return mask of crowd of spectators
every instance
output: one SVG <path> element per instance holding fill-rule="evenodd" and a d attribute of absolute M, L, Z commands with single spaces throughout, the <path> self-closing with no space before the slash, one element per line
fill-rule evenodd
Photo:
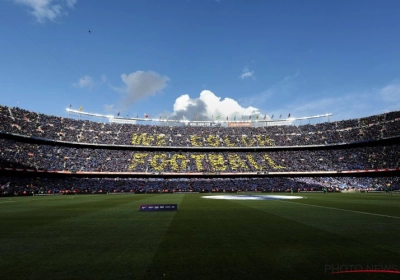
<path fill-rule="evenodd" d="M 331 192 L 336 191 L 347 191 L 351 190 L 360 191 L 387 190 L 400 190 L 400 177 L 317 177 L 295 178 L 280 177 L 248 178 L 217 178 L 211 179 L 207 178 L 175 179 L 151 178 L 72 178 L 36 177 L 32 178 L 24 177 L 15 177 L 5 176 L 0 178 L 0 196 L 15 195 L 80 194 L 110 194 L 133 193 L 137 194 L 146 193 L 163 193 L 196 192 L 202 193 L 217 192 L 298 192 L 317 191 L 321 192 L 327 190 Z"/>
<path fill-rule="evenodd" d="M 287 172 L 339 171 L 396 168 L 400 167 L 400 143 L 385 144 L 356 147 L 352 146 L 336 148 L 329 147 L 314 149 L 301 149 L 295 150 L 289 149 L 257 150 L 251 150 L 247 152 L 227 151 L 215 151 L 193 152 L 188 150 L 184 151 L 172 151 L 162 152 L 150 150 L 139 151 L 128 149 L 107 149 L 103 147 L 83 148 L 78 145 L 72 147 L 68 146 L 21 142 L 17 140 L 0 138 L 0 167 L 37 169 L 42 170 L 101 172 L 217 172 L 245 172 L 272 171 Z"/>
<path fill-rule="evenodd" d="M 325 122 L 313 125 L 308 124 L 302 125 L 271 125 L 260 127 L 205 127 L 126 124 L 122 124 L 84 120 L 51 116 L 16 108 L 0 106 L 0 131 L 30 136 L 70 142 L 115 145 L 175 146 L 182 147 L 237 147 L 323 145 L 376 140 L 400 135 L 400 111 L 397 111 L 369 117 L 335 122 Z"/>
<path fill-rule="evenodd" d="M 108 172 L 178 173 L 253 172 L 321 172 L 396 168 L 400 168 L 400 141 L 382 142 L 376 140 L 392 137 L 400 137 L 400 111 L 365 118 L 334 122 L 327 122 L 315 125 L 251 127 L 215 127 L 159 126 L 107 123 L 50 116 L 15 108 L 0 106 L 0 167 L 63 171 Z M 394 186 L 399 187 L 398 177 L 372 179 L 368 177 L 353 178 L 337 177 L 315 178 L 311 177 L 295 178 L 278 177 L 221 179 L 215 178 L 178 179 L 92 178 L 43 178 L 39 179 L 12 177 L 9 185 L 17 192 L 49 192 L 69 191 L 86 192 L 156 192 L 191 191 L 200 192 L 223 191 L 284 191 L 288 189 L 320 190 L 326 186 L 358 188 L 385 185 L 385 181 L 395 181 Z M 274 149 L 223 150 L 213 149 L 203 149 L 201 147 L 261 147 L 274 145 Z M 52 140 L 42 142 L 28 141 L 18 136 L 13 138 L 5 137 L 6 133 Z M 4 187 L 9 178 L 0 175 L 0 184 L 3 192 L 10 189 Z M 170 150 L 155 150 L 153 146 L 169 146 Z M 106 144 L 102 146 L 81 146 L 85 143 Z M 182 147 L 199 147 L 195 152 Z M 354 143 L 362 141 L 357 145 L 343 145 L 343 143 Z M 138 150 L 135 145 L 148 147 Z M 294 145 L 299 148 L 291 149 Z M 318 147 L 312 145 L 323 145 Z"/>

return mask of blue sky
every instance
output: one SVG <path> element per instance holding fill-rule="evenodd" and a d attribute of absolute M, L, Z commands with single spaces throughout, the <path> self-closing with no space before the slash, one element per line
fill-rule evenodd
<path fill-rule="evenodd" d="M 187 117 L 219 115 L 223 118 L 245 115 L 290 115 L 297 117 L 333 113 L 331 120 L 338 120 L 362 117 L 400 109 L 400 0 L 312 0 L 308 1 L 220 0 L 127 0 L 103 1 L 63 0 L 0 0 L 0 104 L 22 108 L 59 116 L 66 116 L 65 107 L 80 108 L 89 112 L 141 116 L 146 113 L 154 117 L 176 114 Z"/>

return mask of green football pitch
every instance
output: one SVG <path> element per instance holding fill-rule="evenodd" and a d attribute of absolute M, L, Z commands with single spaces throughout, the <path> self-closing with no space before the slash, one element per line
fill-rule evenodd
<path fill-rule="evenodd" d="M 400 274 L 394 274 L 400 270 L 400 195 L 356 193 L 316 194 L 302 193 L 305 198 L 296 200 L 227 200 L 205 199 L 199 194 L 85 195 L 20 197 L 0 198 L 0 279 L 257 279 L 398 279 Z M 178 204 L 178 212 L 139 212 L 140 204 Z"/>

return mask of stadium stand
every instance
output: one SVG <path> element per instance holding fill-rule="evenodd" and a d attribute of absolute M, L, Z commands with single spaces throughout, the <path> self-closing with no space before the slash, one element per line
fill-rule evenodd
<path fill-rule="evenodd" d="M 191 191 L 285 191 L 289 189 L 315 191 L 328 186 L 331 190 L 349 188 L 375 189 L 389 186 L 393 189 L 399 189 L 400 145 L 400 111 L 358 119 L 316 124 L 254 127 L 209 127 L 167 126 L 107 123 L 51 116 L 16 108 L 0 106 L 0 194 L 16 193 L 73 191 L 78 192 L 141 192 L 145 191 L 172 192 L 180 190 Z"/>

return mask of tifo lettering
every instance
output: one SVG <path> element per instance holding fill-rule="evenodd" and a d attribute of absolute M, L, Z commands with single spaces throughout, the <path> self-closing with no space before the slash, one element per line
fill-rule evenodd
<path fill-rule="evenodd" d="M 195 166 L 197 170 L 190 170 L 200 172 L 205 170 L 209 170 L 217 172 L 226 171 L 228 168 L 233 171 L 242 171 L 240 172 L 255 170 L 260 170 L 273 169 L 277 170 L 286 168 L 285 167 L 277 164 L 267 154 L 263 154 L 262 160 L 258 163 L 251 154 L 241 155 L 233 153 L 225 154 L 191 154 L 189 158 L 184 154 L 172 154 L 160 153 L 151 155 L 147 153 L 135 153 L 132 158 L 129 168 L 130 170 L 134 170 L 138 166 L 143 165 L 148 161 L 155 172 L 156 171 L 161 172 L 170 168 L 175 171 L 186 171 L 189 166 Z"/>
<path fill-rule="evenodd" d="M 257 147 L 274 146 L 274 140 L 273 140 L 264 135 L 258 135 L 252 136 L 242 135 L 236 138 L 227 136 L 221 137 L 217 135 L 209 135 L 205 137 L 198 135 L 192 135 L 184 139 L 179 139 L 179 142 L 185 142 L 188 146 L 197 147 L 243 147 L 241 146 L 250 147 Z M 132 145 L 147 146 L 167 146 L 167 142 L 174 142 L 170 136 L 169 138 L 164 134 L 153 135 L 145 133 L 133 134 L 131 143 Z M 184 136 L 175 136 L 178 138 L 182 138 Z"/>

